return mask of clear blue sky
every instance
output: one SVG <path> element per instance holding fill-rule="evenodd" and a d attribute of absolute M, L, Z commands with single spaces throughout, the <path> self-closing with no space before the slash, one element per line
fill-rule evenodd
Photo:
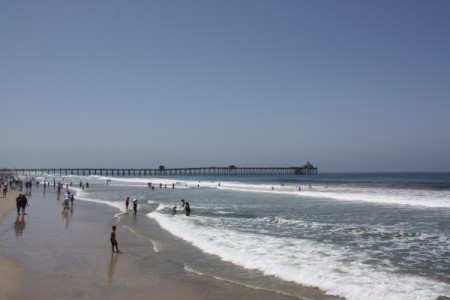
<path fill-rule="evenodd" d="M 450 171 L 450 1 L 268 1 L 264 0 L 146 1 L 0 1 L 0 123 L 1 129 L 0 167 L 152 167 L 227 166 L 295 166 L 310 161 L 323 171 Z"/>

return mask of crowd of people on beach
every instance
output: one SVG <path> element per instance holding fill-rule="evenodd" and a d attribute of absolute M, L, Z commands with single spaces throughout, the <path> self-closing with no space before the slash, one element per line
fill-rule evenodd
<path fill-rule="evenodd" d="M 14 190 L 19 189 L 19 191 L 22 191 L 23 186 L 23 182 L 14 178 L 14 176 L 10 174 L 2 174 L 0 177 L 0 183 L 1 193 L 3 198 L 6 198 L 8 190 Z"/>
<path fill-rule="evenodd" d="M 50 186 L 50 182 L 46 179 L 40 181 L 34 178 L 27 179 L 25 181 L 16 180 L 12 175 L 0 176 L 0 189 L 1 187 L 3 197 L 6 197 L 8 189 L 18 189 L 22 191 L 24 184 L 27 192 L 27 194 L 21 192 L 16 199 L 15 198 L 18 219 L 20 215 L 22 219 L 18 220 L 24 221 L 24 217 L 26 214 L 26 209 L 29 205 L 27 195 L 31 196 L 31 190 L 34 184 L 38 187 L 42 184 L 44 193 L 45 195 L 46 188 Z M 73 182 L 64 182 L 64 177 L 62 182 L 57 182 L 53 178 L 53 188 L 56 189 L 57 199 L 59 199 L 61 191 L 65 186 L 66 190 L 64 194 L 62 203 L 63 207 L 63 216 L 68 210 L 73 209 L 75 197 L 74 194 L 70 191 L 69 186 L 73 186 Z M 110 239 L 112 246 L 112 251 L 119 253 L 118 244 L 116 237 L 116 233 L 117 227 L 113 225 Z M 182 198 L 180 207 L 186 216 L 190 216 L 191 212 L 190 204 Z M 132 201 L 133 216 L 137 216 L 138 206 L 138 199 L 134 198 Z M 85 188 L 89 188 L 89 183 L 85 182 L 79 181 L 78 186 L 84 190 Z M 130 197 L 126 197 L 125 203 L 126 211 L 129 211 L 130 201 Z M 172 213 L 173 215 L 177 214 L 177 206 L 175 205 L 172 209 Z M 167 184 L 160 183 L 158 188 L 167 188 Z M 148 187 L 154 190 L 156 186 L 149 182 Z M 111 181 L 107 179 L 107 185 L 109 185 Z M 172 190 L 176 185 L 172 182 Z"/>

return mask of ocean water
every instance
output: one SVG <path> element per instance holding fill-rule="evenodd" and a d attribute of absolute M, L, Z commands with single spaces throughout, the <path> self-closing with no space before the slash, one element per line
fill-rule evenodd
<path fill-rule="evenodd" d="M 370 174 L 321 174 L 313 176 L 279 176 L 179 177 L 143 177 L 67 176 L 55 179 L 74 183 L 78 200 L 99 202 L 116 207 L 118 220 L 125 214 L 125 197 L 138 198 L 139 216 L 157 222 L 160 227 L 172 235 L 187 242 L 206 255 L 183 263 L 185 271 L 196 275 L 296 296 L 296 286 L 316 287 L 328 294 L 350 299 L 435 299 L 441 295 L 450 296 L 450 173 L 374 173 Z M 191 203 L 191 217 L 186 217 L 180 209 L 182 198 Z M 153 251 L 173 253 L 175 249 L 154 242 Z M 79 182 L 89 182 L 91 188 L 83 190 L 77 187 Z M 145 228 L 137 222 L 130 230 L 145 232 Z M 172 208 L 178 206 L 178 213 L 172 216 Z M 154 185 L 154 190 L 148 187 L 149 181 Z"/>

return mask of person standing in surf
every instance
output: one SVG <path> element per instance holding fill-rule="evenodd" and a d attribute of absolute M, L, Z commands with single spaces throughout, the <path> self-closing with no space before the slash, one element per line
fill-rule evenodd
<path fill-rule="evenodd" d="M 127 197 L 125 203 L 126 207 L 126 211 L 128 211 L 129 203 L 129 197 Z"/>
<path fill-rule="evenodd" d="M 135 199 L 133 201 L 133 208 L 134 212 L 133 215 L 136 216 L 137 214 L 137 204 L 138 200 L 136 199 Z"/>
<path fill-rule="evenodd" d="M 190 216 L 190 213 L 191 211 L 189 202 L 185 202 L 185 205 L 184 205 L 186 216 Z"/>

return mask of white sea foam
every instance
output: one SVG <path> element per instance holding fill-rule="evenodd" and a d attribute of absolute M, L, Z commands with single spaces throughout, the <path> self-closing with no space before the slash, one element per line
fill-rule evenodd
<path fill-rule="evenodd" d="M 301 191 L 298 190 L 299 185 L 291 185 L 253 184 L 238 182 L 221 182 L 220 186 L 215 182 L 209 182 L 205 181 L 200 183 L 202 187 L 206 187 L 233 191 L 272 194 L 297 195 L 295 196 L 304 197 L 320 199 L 323 198 L 341 201 L 379 203 L 393 205 L 401 205 L 418 206 L 434 208 L 444 207 L 445 208 L 450 208 L 450 193 L 446 191 L 415 190 L 407 189 L 369 188 L 355 187 L 341 187 L 307 186 L 301 186 Z M 186 181 L 187 186 L 197 186 L 197 181 Z"/>
<path fill-rule="evenodd" d="M 400 205 L 417 206 L 433 208 L 450 208 L 450 194 L 446 191 L 432 191 L 396 189 L 376 188 L 346 187 L 335 187 L 331 188 L 317 187 L 303 187 L 301 191 L 298 191 L 298 187 L 290 186 L 275 186 L 272 191 L 272 186 L 266 185 L 257 185 L 237 184 L 229 185 L 223 183 L 219 189 L 226 189 L 234 191 L 273 194 L 295 195 L 299 197 L 305 197 L 319 199 L 328 199 L 347 202 L 363 202 L 378 203 L 392 205 Z"/>
<path fill-rule="evenodd" d="M 301 193 L 308 197 L 333 199 L 340 201 L 354 201 L 378 203 L 393 205 L 391 204 L 414 206 L 418 206 L 434 208 L 450 208 L 450 196 L 447 192 L 439 191 L 408 190 L 402 189 L 367 188 L 335 188 L 331 189 L 324 189 L 316 191 L 312 191 L 308 190 Z"/>
<path fill-rule="evenodd" d="M 133 177 L 125 177 L 103 176 L 95 176 L 91 175 L 90 177 L 97 179 L 95 180 L 105 181 L 109 180 L 113 184 L 117 185 L 132 186 L 146 186 L 151 183 L 157 187 L 161 184 L 164 186 L 170 187 L 175 184 L 179 187 L 183 187 L 187 185 L 193 185 L 192 182 L 185 181 L 181 181 L 177 179 L 171 178 L 155 178 Z"/>
<path fill-rule="evenodd" d="M 435 208 L 450 208 L 450 193 L 446 191 L 414 190 L 408 189 L 370 188 L 356 187 L 348 187 L 332 186 L 328 187 L 320 186 L 301 186 L 302 190 L 298 192 L 298 185 L 288 184 L 290 185 L 257 184 L 228 181 L 224 181 L 220 182 L 220 187 L 218 181 L 181 180 L 174 178 L 155 178 L 123 177 L 115 177 L 97 176 L 96 179 L 103 180 L 111 180 L 112 184 L 124 186 L 136 186 L 147 185 L 149 181 L 158 186 L 160 183 L 169 187 L 174 183 L 177 188 L 193 188 L 199 185 L 203 188 L 208 188 L 241 192 L 270 194 L 287 195 L 293 195 L 304 198 L 313 198 L 319 200 L 324 199 L 347 202 L 362 202 L 377 203 L 387 205 L 402 205 Z"/>
<path fill-rule="evenodd" d="M 318 287 L 330 294 L 341 296 L 350 299 L 434 299 L 441 295 L 448 295 L 450 291 L 450 286 L 439 282 L 416 276 L 397 274 L 392 267 L 367 265 L 363 263 L 367 257 L 362 253 L 355 253 L 334 245 L 299 239 L 274 237 L 255 234 L 243 233 L 228 229 L 199 226 L 197 222 L 204 223 L 203 217 L 195 216 L 188 218 L 181 216 L 175 217 L 155 211 L 147 215 L 155 220 L 164 228 L 173 234 L 190 242 L 207 253 L 218 255 L 224 260 L 249 269 L 258 269 L 268 275 L 274 275 L 284 280 L 296 282 L 305 285 Z"/>
<path fill-rule="evenodd" d="M 160 211 L 166 208 L 166 205 L 162 204 L 159 204 L 157 208 L 156 207 L 156 211 Z"/>
<path fill-rule="evenodd" d="M 151 242 L 152 244 L 153 251 L 156 252 L 156 253 L 161 251 L 161 247 L 160 244 L 151 239 L 147 238 L 147 240 Z M 127 229 L 134 234 L 140 236 L 138 237 L 143 237 L 137 233 L 134 229 L 129 226 L 125 225 L 122 226 Z"/>
<path fill-rule="evenodd" d="M 122 202 L 105 200 L 93 198 L 89 196 L 88 196 L 86 192 L 80 188 L 76 187 L 71 187 L 69 188 L 76 191 L 76 200 L 80 200 L 104 204 L 117 208 L 121 213 L 126 212 L 126 209 Z"/>

